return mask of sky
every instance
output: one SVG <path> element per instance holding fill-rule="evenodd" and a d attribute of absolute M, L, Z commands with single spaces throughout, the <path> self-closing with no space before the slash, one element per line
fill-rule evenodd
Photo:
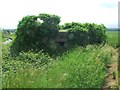
<path fill-rule="evenodd" d="M 99 24 L 103 24 L 108 28 L 114 28 L 118 27 L 118 1 L 120 0 L 0 0 L 0 28 L 9 29 L 16 29 L 19 22 L 24 16 L 29 15 L 38 15 L 41 13 L 53 14 L 57 15 L 61 17 L 61 23 L 59 24 L 63 24 L 69 22 L 75 22 L 86 23 L 86 22 Z"/>

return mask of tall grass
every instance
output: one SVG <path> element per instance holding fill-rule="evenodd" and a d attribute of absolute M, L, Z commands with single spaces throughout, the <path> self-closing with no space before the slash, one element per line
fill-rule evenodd
<path fill-rule="evenodd" d="M 7 56 L 3 56 L 5 57 L 3 62 L 4 68 L 7 70 L 3 70 L 3 88 L 43 88 L 41 87 L 48 88 L 79 88 L 77 87 L 84 88 L 101 88 L 104 83 L 106 72 L 105 66 L 109 63 L 113 54 L 113 48 L 107 45 L 103 46 L 90 46 L 90 45 L 85 48 L 79 47 L 77 47 L 65 53 L 61 56 L 56 58 L 56 60 L 52 59 L 53 58 L 48 58 L 48 56 L 43 55 L 45 54 L 40 53 L 41 55 L 37 57 L 39 58 L 34 57 L 36 53 L 29 52 L 27 53 L 21 53 L 21 56 L 19 56 L 15 58 L 10 58 L 12 57 L 7 58 Z M 43 60 L 41 59 L 43 58 L 41 57 L 49 59 L 46 61 L 50 61 L 48 64 L 40 65 L 39 61 Z M 37 62 L 30 62 L 27 60 L 32 60 Z M 39 63 L 37 64 L 35 66 L 35 63 Z"/>

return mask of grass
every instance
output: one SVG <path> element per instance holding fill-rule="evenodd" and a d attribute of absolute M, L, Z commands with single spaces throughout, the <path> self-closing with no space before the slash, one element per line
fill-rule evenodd
<path fill-rule="evenodd" d="M 120 32 L 116 31 L 108 31 L 106 32 L 107 36 L 107 40 L 108 44 L 113 45 L 111 46 L 115 46 L 120 45 L 120 41 L 118 41 L 118 37 L 120 37 L 117 35 L 120 35 Z"/>
<path fill-rule="evenodd" d="M 107 38 L 108 45 L 109 44 L 113 46 L 120 46 L 120 40 L 118 39 L 120 35 L 120 30 L 119 32 L 117 31 L 107 31 L 106 35 L 107 33 L 107 36 L 108 40 Z M 118 61 L 118 67 L 119 79 L 120 77 L 120 47 L 118 47 L 118 54 L 119 52 Z M 119 80 L 119 84 L 120 86 L 120 82 Z"/>
<path fill-rule="evenodd" d="M 60 57 L 56 58 L 55 60 L 50 58 L 49 59 L 53 61 L 51 62 L 50 62 L 46 65 L 47 64 L 37 67 L 34 64 L 34 62 L 29 62 L 27 61 L 29 57 L 30 60 L 37 59 L 35 63 L 40 63 L 38 62 L 44 58 L 37 58 L 33 57 L 36 56 L 36 53 L 31 52 L 30 55 L 23 53 L 22 56 L 23 57 L 19 56 L 15 58 L 8 57 L 7 54 L 7 52 L 5 56 L 3 56 L 4 60 L 3 64 L 4 68 L 6 71 L 3 72 L 3 87 L 6 88 L 42 88 L 40 87 L 49 88 L 73 88 L 79 88 L 77 87 L 84 88 L 100 88 L 102 85 L 103 84 L 106 73 L 105 65 L 107 65 L 107 63 L 110 63 L 110 60 L 113 54 L 112 50 L 113 48 L 107 45 L 103 46 L 87 46 L 86 48 L 78 47 L 75 48 L 70 51 L 67 52 Z M 45 59 L 44 53 L 43 56 L 42 56 L 40 52 L 40 57 L 44 57 Z M 3 47 L 6 48 L 8 47 Z M 24 60 L 23 58 L 24 56 Z"/>
<path fill-rule="evenodd" d="M 77 47 L 65 53 L 61 56 L 57 57 L 56 59 L 52 58 L 48 55 L 41 52 L 37 53 L 30 51 L 26 53 L 22 52 L 19 56 L 12 58 L 14 57 L 10 57 L 9 52 L 9 47 L 11 44 L 11 43 L 2 46 L 3 48 L 2 52 L 3 58 L 3 66 L 2 64 L 3 70 L 2 80 L 3 84 L 2 88 L 99 88 L 103 86 L 104 82 L 107 72 L 106 66 L 111 63 L 111 58 L 113 55 L 114 48 L 112 46 L 120 45 L 118 42 L 118 33 L 116 32 L 107 32 L 107 41 L 109 45 L 103 45 L 105 46 L 99 45 L 89 45 L 85 48 L 81 47 Z M 115 76 L 115 73 L 113 73 L 113 76 Z M 12 37 L 15 38 L 14 34 Z M 120 66 L 119 68 L 119 73 L 120 71 Z"/>

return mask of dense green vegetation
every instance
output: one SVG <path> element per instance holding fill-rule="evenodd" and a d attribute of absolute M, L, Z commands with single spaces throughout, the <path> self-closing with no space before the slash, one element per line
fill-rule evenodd
<path fill-rule="evenodd" d="M 104 80 L 106 73 L 106 67 L 105 67 L 110 61 L 113 54 L 112 50 L 113 48 L 107 45 L 103 46 L 87 46 L 86 48 L 80 47 L 81 46 L 75 48 L 70 51 L 67 52 L 60 57 L 58 57 L 55 59 L 51 58 L 47 55 L 40 53 L 42 52 L 36 53 L 34 53 L 31 51 L 27 53 L 20 53 L 22 54 L 15 58 L 9 56 L 7 52 L 8 52 L 8 49 L 9 45 L 5 45 L 7 46 L 3 46 L 3 71 L 3 87 L 8 87 L 12 88 L 16 87 L 20 88 L 21 87 L 64 87 L 76 87 L 91 88 L 100 87 L 104 84 Z"/>
<path fill-rule="evenodd" d="M 92 23 L 82 23 L 84 24 L 76 22 L 71 22 L 73 23 L 66 23 L 59 28 L 66 30 L 67 30 L 70 36 L 71 36 L 72 33 L 72 38 L 68 39 L 72 44 L 83 45 L 83 46 L 89 44 L 98 44 L 98 43 L 100 44 L 105 42 L 106 40 L 106 35 L 105 33 L 107 29 L 103 24 L 100 25 Z"/>
<path fill-rule="evenodd" d="M 68 29 L 68 32 L 70 36 L 72 33 L 73 37 L 73 38 L 68 39 L 72 44 L 76 45 L 80 45 L 84 46 L 90 44 L 100 44 L 106 42 L 106 36 L 105 31 L 106 33 L 106 28 L 103 24 L 99 25 L 92 23 L 93 24 L 89 23 L 84 23 L 84 24 L 72 22 L 73 23 L 66 23 L 64 26 L 68 28 L 65 29 Z M 71 25 L 71 27 L 67 27 L 70 25 L 69 24 Z M 64 27 L 63 28 L 64 30 Z"/>
<path fill-rule="evenodd" d="M 80 46 L 73 49 L 67 52 L 61 56 L 56 58 L 56 59 L 50 57 L 49 55 L 42 52 L 36 53 L 32 51 L 27 52 L 23 52 L 18 56 L 13 58 L 10 55 L 9 49 L 12 43 L 4 45 L 3 46 L 2 50 L 3 60 L 3 87 L 13 87 L 11 88 L 19 87 L 17 88 L 24 87 L 31 87 L 29 88 L 36 87 L 82 87 L 86 88 L 101 87 L 104 83 L 104 79 L 107 72 L 107 70 L 105 66 L 110 63 L 111 63 L 111 58 L 113 55 L 113 49 L 115 49 L 111 46 L 105 45 L 104 46 L 100 45 L 101 46 L 95 45 L 88 46 L 85 48 Z M 107 34 L 109 37 L 108 33 Z"/>
<path fill-rule="evenodd" d="M 42 49 L 45 49 L 43 50 L 47 51 L 49 50 L 49 46 L 51 46 L 51 44 L 50 40 L 54 40 L 58 32 L 58 25 L 60 22 L 60 17 L 56 15 L 45 14 L 43 13 L 44 14 L 40 14 L 37 16 L 33 15 L 31 16 L 27 16 L 23 17 L 21 21 L 19 22 L 16 33 L 16 37 L 11 48 L 11 51 L 12 55 L 16 54 L 22 51 L 28 51 L 32 49 L 36 51 L 38 51 Z"/>
<path fill-rule="evenodd" d="M 13 38 L 13 42 L 11 42 L 8 44 L 2 44 L 2 56 L 3 60 L 2 65 L 2 80 L 3 88 L 58 88 L 99 88 L 103 87 L 108 70 L 107 68 L 109 64 L 111 64 L 113 59 L 111 58 L 113 57 L 115 48 L 112 46 L 118 46 L 119 44 L 117 39 L 118 39 L 116 35 L 117 33 L 112 32 L 114 33 L 107 32 L 106 34 L 106 28 L 103 24 L 99 25 L 95 24 L 85 23 L 84 24 L 72 22 L 73 23 L 67 23 L 62 26 L 59 25 L 60 20 L 60 16 L 45 14 L 41 14 L 37 16 L 29 16 L 23 17 L 23 19 L 19 22 L 17 30 L 16 35 L 12 34 L 8 35 L 3 35 L 3 40 L 6 36 Z M 63 47 L 59 49 L 58 48 L 53 50 L 52 44 L 53 46 L 54 44 L 50 42 L 53 41 L 58 33 L 59 28 L 68 31 L 68 37 L 69 44 L 71 44 L 75 47 L 66 47 L 68 48 Z M 60 52 L 64 49 L 68 49 L 64 51 L 66 52 Z M 116 75 L 114 72 L 114 77 L 116 77 Z M 57 55 L 54 58 L 53 55 Z M 107 37 L 107 41 L 106 43 L 106 39 Z"/>
<path fill-rule="evenodd" d="M 67 45 L 68 45 L 66 49 L 70 47 L 68 46 L 74 46 L 78 45 L 85 46 L 89 44 L 101 44 L 106 42 L 106 36 L 105 31 L 106 33 L 106 28 L 103 24 L 99 25 L 92 23 L 86 23 L 82 24 L 77 22 L 67 23 L 66 23 L 62 26 L 59 25 L 60 19 L 60 17 L 55 15 L 43 14 L 41 14 L 37 16 L 29 16 L 23 17 L 23 19 L 19 22 L 16 34 L 16 37 L 11 47 L 11 54 L 14 55 L 18 54 L 22 51 L 26 52 L 27 51 L 31 50 L 31 49 L 38 52 L 39 51 L 42 49 L 43 49 L 43 51 L 48 53 L 52 55 L 54 55 L 53 51 L 54 52 L 55 52 L 59 49 L 56 44 L 56 38 L 59 33 L 58 30 L 60 28 L 65 30 L 67 34 L 66 33 L 67 41 Z M 55 45 L 55 49 L 54 51 L 52 45 Z M 41 19 L 44 22 L 40 22 Z M 40 19 L 39 21 L 37 20 Z"/>

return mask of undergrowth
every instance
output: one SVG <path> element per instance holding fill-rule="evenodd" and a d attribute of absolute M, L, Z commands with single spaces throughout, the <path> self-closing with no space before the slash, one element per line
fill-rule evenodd
<path fill-rule="evenodd" d="M 113 54 L 113 49 L 111 46 L 105 45 L 104 46 L 100 45 L 100 46 L 89 45 L 85 48 L 81 47 L 80 46 L 68 51 L 61 56 L 59 56 L 55 59 L 51 58 L 49 55 L 42 53 L 42 51 L 38 52 L 40 53 L 35 53 L 31 51 L 25 53 L 23 52 L 18 56 L 14 58 L 9 56 L 9 46 L 7 47 L 4 46 L 3 49 L 3 70 L 2 68 L 3 74 L 2 78 L 3 82 L 3 88 L 49 88 L 100 88 L 104 84 L 104 80 L 107 72 L 106 71 L 106 67 L 105 67 L 108 63 L 112 63 L 110 61 Z"/>

